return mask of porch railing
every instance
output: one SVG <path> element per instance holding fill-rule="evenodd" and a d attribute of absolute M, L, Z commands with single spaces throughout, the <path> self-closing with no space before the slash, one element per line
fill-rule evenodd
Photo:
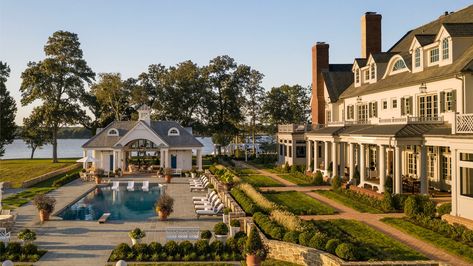
<path fill-rule="evenodd" d="M 455 123 L 454 127 L 452 128 L 455 130 L 454 134 L 457 133 L 468 133 L 472 134 L 473 132 L 473 114 L 456 114 L 454 119 Z"/>
<path fill-rule="evenodd" d="M 366 125 L 370 124 L 370 121 L 368 120 L 357 120 L 355 121 L 346 120 L 342 121 L 333 121 L 328 123 L 328 126 L 341 126 L 358 125 Z"/>
<path fill-rule="evenodd" d="M 444 121 L 443 116 L 427 117 L 418 117 L 410 116 L 408 117 L 402 117 L 394 118 L 396 117 L 388 118 L 379 118 L 379 124 L 440 124 L 444 123 Z"/>
<path fill-rule="evenodd" d="M 278 125 L 278 132 L 281 133 L 288 133 L 299 132 L 303 132 L 310 131 L 311 129 L 311 125 L 309 124 L 284 124 L 282 125 Z"/>

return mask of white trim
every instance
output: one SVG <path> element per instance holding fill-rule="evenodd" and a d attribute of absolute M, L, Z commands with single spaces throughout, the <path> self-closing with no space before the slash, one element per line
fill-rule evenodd
<path fill-rule="evenodd" d="M 114 147 L 119 144 L 120 144 L 123 146 L 125 146 L 129 141 L 126 143 L 122 143 L 122 141 L 126 139 L 129 135 L 133 133 L 133 132 L 137 127 L 141 125 L 143 127 L 155 137 L 157 138 L 157 140 L 166 146 L 169 147 L 169 144 L 166 142 L 153 130 L 142 120 L 141 120 L 137 122 L 135 126 L 131 129 L 111 147 Z M 155 142 L 156 146 L 160 144 Z M 152 141 L 151 139 L 148 140 Z"/>
<path fill-rule="evenodd" d="M 180 136 L 180 132 L 178 128 L 174 127 L 173 127 L 169 129 L 167 134 L 169 135 L 167 136 Z M 177 132 L 170 132 L 174 130 Z"/>
<path fill-rule="evenodd" d="M 119 136 L 119 131 L 115 128 L 110 128 L 107 132 L 107 136 Z M 111 133 L 111 131 L 115 131 L 115 133 Z"/>

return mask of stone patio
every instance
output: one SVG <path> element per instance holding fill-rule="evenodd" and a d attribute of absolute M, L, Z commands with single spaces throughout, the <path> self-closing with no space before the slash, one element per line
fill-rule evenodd
<path fill-rule="evenodd" d="M 146 221 L 111 221 L 101 225 L 96 221 L 72 221 L 52 220 L 40 225 L 36 208 L 31 203 L 17 209 L 18 216 L 15 228 L 16 232 L 24 228 L 30 228 L 37 232 L 38 238 L 35 242 L 39 247 L 49 251 L 34 265 L 105 265 L 112 250 L 117 244 L 124 242 L 131 244 L 128 234 L 129 231 L 137 227 L 143 229 L 148 235 L 142 240 L 147 243 L 154 241 L 165 242 L 165 227 L 198 227 L 202 230 L 211 229 L 216 222 L 221 220 L 217 217 L 201 217 L 198 221 L 195 214 L 191 197 L 204 195 L 206 193 L 189 192 L 188 178 L 174 178 L 165 191 L 175 200 L 174 211 L 170 216 L 168 221 L 160 221 L 153 217 Z M 86 183 L 76 180 L 50 193 L 58 201 L 55 210 L 59 211 L 95 187 L 94 183 Z M 120 181 L 132 180 L 139 181 L 148 180 L 152 183 L 161 183 L 165 181 L 154 177 L 145 177 L 141 176 L 134 178 L 119 178 Z M 13 242 L 17 236 L 15 232 Z"/>

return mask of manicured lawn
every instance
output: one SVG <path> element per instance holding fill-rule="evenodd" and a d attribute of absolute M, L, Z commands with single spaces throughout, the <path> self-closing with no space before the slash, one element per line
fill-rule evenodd
<path fill-rule="evenodd" d="M 275 187 L 284 186 L 284 185 L 275 180 L 270 177 L 265 176 L 261 175 L 241 175 L 240 178 L 243 182 L 247 182 L 255 187 Z"/>
<path fill-rule="evenodd" d="M 393 226 L 417 238 L 432 244 L 448 252 L 459 256 L 472 263 L 473 263 L 473 247 L 467 245 L 463 243 L 444 236 L 431 230 L 417 225 L 405 219 L 399 218 L 383 218 L 381 221 L 388 224 Z"/>
<path fill-rule="evenodd" d="M 286 207 L 288 211 L 298 215 L 334 214 L 336 211 L 332 208 L 301 192 L 291 191 L 287 191 L 285 192 L 270 192 L 264 193 L 265 197 L 279 205 Z"/>
<path fill-rule="evenodd" d="M 0 181 L 7 182 L 11 182 L 13 188 L 17 188 L 21 187 L 22 182 L 30 179 L 37 176 L 69 166 L 75 163 L 76 159 L 60 159 L 60 163 L 52 163 L 51 159 L 17 159 L 13 160 L 0 160 Z"/>
<path fill-rule="evenodd" d="M 329 238 L 334 238 L 338 239 L 342 242 L 349 242 L 356 246 L 360 255 L 359 259 L 365 261 L 372 260 L 383 261 L 392 260 L 396 261 L 403 260 L 428 260 L 422 254 L 374 229 L 360 222 L 352 220 L 336 219 L 338 220 L 327 220 L 313 221 L 313 224 L 320 230 L 327 234 Z"/>
<path fill-rule="evenodd" d="M 313 192 L 315 192 L 321 195 L 336 201 L 346 206 L 356 210 L 360 212 L 367 213 L 382 213 L 381 211 L 377 209 L 358 201 L 352 200 L 354 199 L 349 198 L 344 195 L 327 190 L 316 190 Z"/>
<path fill-rule="evenodd" d="M 241 168 L 243 169 L 238 169 L 237 172 L 238 174 L 243 175 L 254 174 L 258 174 L 259 172 L 255 170 L 247 168 Z"/>
<path fill-rule="evenodd" d="M 289 174 L 279 174 L 280 177 L 292 183 L 296 184 L 300 186 L 309 186 L 313 185 L 309 179 L 303 178 L 302 178 L 299 176 L 293 174 L 287 173 Z"/>

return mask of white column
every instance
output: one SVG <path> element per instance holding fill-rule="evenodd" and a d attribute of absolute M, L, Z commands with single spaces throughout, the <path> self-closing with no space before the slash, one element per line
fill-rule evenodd
<path fill-rule="evenodd" d="M 346 147 L 345 143 L 341 143 L 343 142 L 339 143 L 339 147 L 340 153 L 339 157 L 340 167 L 340 176 L 343 178 L 345 178 L 345 172 L 346 158 L 346 153 L 345 151 Z"/>
<path fill-rule="evenodd" d="M 420 173 L 421 190 L 421 194 L 428 194 L 429 192 L 429 181 L 427 175 L 427 170 L 426 165 L 427 167 L 427 149 L 425 145 L 421 145 L 420 148 L 420 170 L 419 175 Z"/>
<path fill-rule="evenodd" d="M 402 192 L 402 151 L 400 146 L 396 145 L 394 153 L 395 153 L 395 162 L 394 173 L 395 177 L 394 186 L 394 193 L 397 194 L 401 194 Z"/>
<path fill-rule="evenodd" d="M 382 145 L 380 145 L 379 148 L 379 163 L 378 161 L 379 167 L 379 175 L 380 183 L 379 192 L 383 192 L 385 191 L 386 173 L 386 146 Z"/>
<path fill-rule="evenodd" d="M 97 150 L 93 150 L 92 153 L 92 157 L 96 159 L 97 160 L 92 163 L 92 167 L 96 168 L 95 169 L 99 168 L 97 162 L 98 161 L 100 160 L 101 162 L 99 163 L 102 163 L 102 158 L 98 158 L 97 154 L 98 156 L 98 154 Z"/>
<path fill-rule="evenodd" d="M 337 176 L 339 175 L 338 168 L 338 154 L 337 150 L 338 150 L 339 143 L 335 142 L 333 142 L 332 145 L 332 178 L 333 176 Z"/>
<path fill-rule="evenodd" d="M 459 166 L 457 170 L 458 159 L 457 156 L 457 150 L 452 147 L 450 147 L 451 151 L 451 160 L 452 158 L 451 170 L 452 176 L 451 181 L 452 209 L 450 214 L 456 216 L 459 214 L 458 211 L 458 198 L 460 193 L 458 192 L 459 186 L 460 178 L 458 178 L 460 173 L 458 172 L 459 168 Z M 440 158 L 440 150 L 439 153 L 439 157 L 437 158 Z"/>
<path fill-rule="evenodd" d="M 306 171 L 312 171 L 311 165 L 312 159 L 312 142 L 309 140 L 307 140 L 306 149 Z"/>
<path fill-rule="evenodd" d="M 160 152 L 160 167 L 163 168 L 164 168 L 165 154 L 164 148 L 163 150 L 161 147 Z"/>
<path fill-rule="evenodd" d="M 197 149 L 196 152 L 197 167 L 198 171 L 202 171 L 202 151 L 201 149 Z"/>
<path fill-rule="evenodd" d="M 324 152 L 324 166 L 325 174 L 328 175 L 328 169 L 330 161 L 329 154 L 330 142 L 326 141 L 325 140 Z"/>
<path fill-rule="evenodd" d="M 314 167 L 313 172 L 315 173 L 318 169 L 319 166 L 318 165 L 319 150 L 318 149 L 318 141 L 314 141 L 314 157 L 313 155 Z"/>
<path fill-rule="evenodd" d="M 87 156 L 87 149 L 83 149 L 83 158 Z M 87 162 L 83 162 L 83 169 L 86 169 L 87 167 Z"/>
<path fill-rule="evenodd" d="M 360 172 L 360 182 L 359 186 L 362 187 L 364 186 L 365 177 L 366 167 L 365 162 L 366 158 L 365 154 L 366 146 L 365 144 L 361 144 L 359 145 L 360 149 L 360 166 L 359 164 Z"/>
<path fill-rule="evenodd" d="M 116 164 L 117 158 L 116 152 L 114 149 L 112 152 L 113 158 L 113 162 L 111 171 L 114 172 L 116 168 Z"/>
<path fill-rule="evenodd" d="M 355 172 L 355 144 L 353 143 L 349 143 L 349 179 L 352 180 L 354 176 Z"/>

